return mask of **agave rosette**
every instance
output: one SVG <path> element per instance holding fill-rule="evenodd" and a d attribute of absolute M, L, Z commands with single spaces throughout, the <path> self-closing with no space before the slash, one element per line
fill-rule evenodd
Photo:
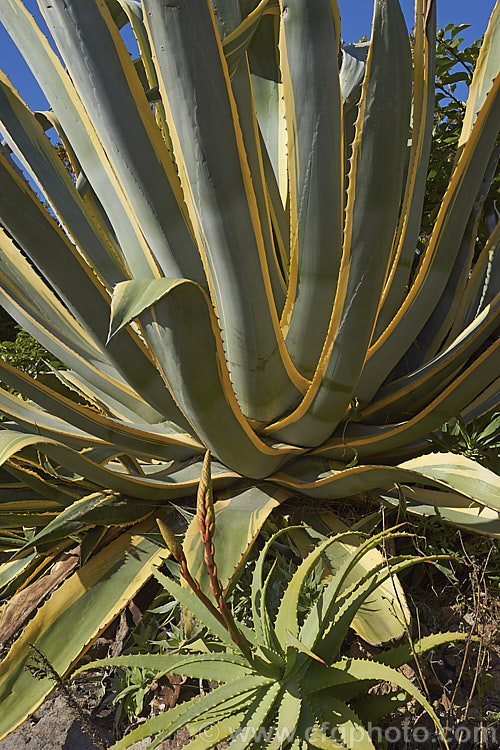
<path fill-rule="evenodd" d="M 213 456 L 218 536 L 231 538 L 231 546 L 218 545 L 225 586 L 272 508 L 297 493 L 330 500 L 376 491 L 392 503 L 402 490 L 414 512 L 437 512 L 452 523 L 493 535 L 500 534 L 498 479 L 492 472 L 461 456 L 427 453 L 426 435 L 459 413 L 466 422 L 492 409 L 498 400 L 500 286 L 497 224 L 484 248 L 475 248 L 476 228 L 492 174 L 500 115 L 498 63 L 499 3 L 495 5 L 470 91 L 457 163 L 417 273 L 411 273 L 419 231 L 432 130 L 436 10 L 432 1 L 416 0 L 414 58 L 398 0 L 376 2 L 370 44 L 341 49 L 340 15 L 335 0 L 227 0 L 166 3 L 159 0 L 39 0 L 38 6 L 56 45 L 52 47 L 21 0 L 11 0 L 2 22 L 32 69 L 51 107 L 47 113 L 32 113 L 3 73 L 0 82 L 0 300 L 1 305 L 67 368 L 35 381 L 1 361 L 0 378 L 27 399 L 0 392 L 4 428 L 0 434 L 2 548 L 16 553 L 0 570 L 3 591 L 12 591 L 39 576 L 76 540 L 80 545 L 83 565 L 46 604 L 0 669 L 0 690 L 6 696 L 27 657 L 27 639 L 45 638 L 44 647 L 62 673 L 150 574 L 159 554 L 148 536 L 159 507 L 195 492 L 206 448 Z M 93 586 L 113 592 L 113 600 L 62 650 L 59 635 L 87 605 Z M 30 708 L 14 690 L 0 722 L 0 733 L 17 724 L 50 688 L 41 683 L 29 686 Z M 44 131 L 56 128 L 77 177 L 74 183 Z M 132 59 L 119 30 L 129 24 L 137 39 L 138 58 Z M 196 567 L 203 550 L 188 537 L 187 554 Z M 20 161 L 45 198 L 44 205 L 16 166 Z"/>

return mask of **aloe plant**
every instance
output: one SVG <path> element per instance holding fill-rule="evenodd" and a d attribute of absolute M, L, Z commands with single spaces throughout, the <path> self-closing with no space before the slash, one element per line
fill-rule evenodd
<path fill-rule="evenodd" d="M 498 400 L 498 224 L 483 247 L 475 248 L 476 227 L 495 166 L 495 143 L 500 117 L 498 62 L 499 2 L 495 6 L 471 84 L 457 162 L 417 273 L 411 273 L 419 232 L 433 123 L 435 34 L 435 3 L 417 0 L 413 57 L 398 0 L 376 1 L 370 44 L 342 49 L 340 17 L 335 0 L 216 0 L 195 0 L 189 7 L 155 0 L 38 0 L 57 54 L 20 0 L 11 0 L 1 20 L 31 67 L 51 107 L 47 113 L 32 113 L 3 73 L 0 79 L 0 304 L 66 368 L 36 381 L 2 361 L 0 378 L 27 400 L 0 391 L 1 549 L 15 553 L 0 569 L 1 590 L 9 594 L 45 573 L 65 550 L 79 544 L 82 565 L 40 609 L 0 667 L 1 737 L 41 703 L 50 688 L 23 673 L 31 639 L 63 674 L 148 577 L 162 556 L 152 536 L 156 514 L 168 521 L 168 503 L 195 492 L 206 448 L 212 452 L 219 577 L 224 588 L 243 563 L 250 544 L 273 507 L 298 493 L 329 501 L 374 491 L 394 503 L 403 492 L 409 511 L 435 513 L 457 525 L 498 536 L 500 529 L 497 477 L 482 466 L 453 454 L 428 454 L 427 434 L 460 413 L 466 423 L 492 409 Z M 184 546 L 191 571 L 202 576 L 203 548 L 191 527 Z M 44 132 L 56 128 L 77 179 L 73 180 Z M 133 60 L 119 31 L 130 23 L 139 47 Z M 19 162 L 42 192 L 43 204 L 18 168 Z M 387 604 L 381 608 L 371 634 L 382 633 Z M 60 634 L 70 627 L 74 637 L 62 647 Z M 390 636 L 402 635 L 395 623 Z"/>
<path fill-rule="evenodd" d="M 191 678 L 216 680 L 220 685 L 203 696 L 183 702 L 145 722 L 112 746 L 114 750 L 123 750 L 138 741 L 154 735 L 151 747 L 155 748 L 182 727 L 188 727 L 193 738 L 187 748 L 209 748 L 229 739 L 229 748 L 265 747 L 269 748 L 375 748 L 366 725 L 375 727 L 380 720 L 413 697 L 431 717 L 438 732 L 443 732 L 438 718 L 424 694 L 396 668 L 438 645 L 470 638 L 466 633 L 442 633 L 425 637 L 412 644 L 387 650 L 372 660 L 353 658 L 342 655 L 342 645 L 355 616 L 382 583 L 424 559 L 410 555 L 387 558 L 381 555 L 375 564 L 368 561 L 376 547 L 396 538 L 412 536 L 395 528 L 365 539 L 355 552 L 346 555 L 344 543 L 353 537 L 351 530 L 326 539 L 306 556 L 285 588 L 274 619 L 269 612 L 269 592 L 273 582 L 273 570 L 264 575 L 265 558 L 280 535 L 291 532 L 288 526 L 272 535 L 256 559 L 250 593 L 253 627 L 236 620 L 226 603 L 214 560 L 215 518 L 209 476 L 206 471 L 198 492 L 197 527 L 205 553 L 204 560 L 213 598 L 211 602 L 190 571 L 183 549 L 175 534 L 160 519 L 158 523 L 166 545 L 178 564 L 186 588 L 159 571 L 154 574 L 169 594 L 196 616 L 212 635 L 200 652 L 201 636 L 186 648 L 167 654 L 137 654 L 94 661 L 76 671 L 114 666 L 149 670 L 153 674 L 177 674 Z M 337 569 L 304 617 L 299 617 L 299 598 L 307 578 L 327 554 Z M 368 689 L 381 681 L 392 683 L 392 691 L 384 695 L 367 695 Z M 360 575 L 360 563 L 369 563 Z M 425 562 L 439 560 L 436 555 Z"/>

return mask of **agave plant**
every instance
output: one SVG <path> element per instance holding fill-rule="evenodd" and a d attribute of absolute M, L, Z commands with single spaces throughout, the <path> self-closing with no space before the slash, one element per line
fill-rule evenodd
<path fill-rule="evenodd" d="M 108 667 L 145 668 L 158 675 L 169 673 L 199 679 L 216 680 L 220 685 L 206 695 L 181 703 L 145 722 L 112 746 L 114 750 L 123 750 L 140 740 L 155 735 L 150 748 L 157 747 L 180 728 L 188 726 L 192 739 L 187 748 L 210 748 L 228 739 L 230 748 L 326 748 L 376 748 L 367 729 L 413 697 L 432 718 L 439 733 L 442 729 L 439 720 L 424 694 L 396 668 L 439 645 L 471 637 L 464 633 L 444 633 L 428 636 L 412 644 L 387 650 L 372 660 L 345 657 L 341 652 L 346 634 L 360 608 L 385 581 L 420 562 L 425 558 L 406 556 L 371 558 L 376 546 L 409 535 L 395 528 L 363 540 L 356 550 L 346 555 L 345 545 L 354 539 L 351 530 L 323 540 L 304 558 L 285 589 L 274 619 L 269 612 L 269 592 L 273 583 L 273 570 L 264 575 L 266 557 L 279 536 L 291 530 L 286 527 L 271 536 L 255 562 L 250 597 L 253 627 L 237 621 L 225 601 L 214 558 L 215 517 L 209 479 L 204 475 L 199 487 L 197 523 L 213 600 L 209 599 L 189 570 L 184 552 L 174 533 L 162 521 L 158 521 L 165 543 L 178 564 L 187 588 L 158 571 L 154 574 L 169 594 L 195 615 L 213 636 L 199 651 L 200 639 L 177 653 L 121 656 L 89 663 L 77 671 Z M 327 553 L 335 572 L 303 619 L 299 615 L 299 599 L 306 580 Z M 382 681 L 392 683 L 392 691 L 383 695 L 366 695 L 369 688 Z"/>
<path fill-rule="evenodd" d="M 484 247 L 475 248 L 476 227 L 496 163 L 495 145 L 500 118 L 498 62 L 499 2 L 495 5 L 470 90 L 457 163 L 422 259 L 412 272 L 420 224 L 432 130 L 436 5 L 430 0 L 416 1 L 414 54 L 398 0 L 376 0 L 370 44 L 341 49 L 340 14 L 335 0 L 195 0 L 189 5 L 158 0 L 38 0 L 53 41 L 52 47 L 21 0 L 11 0 L 1 20 L 33 71 L 51 107 L 47 113 L 32 113 L 3 73 L 0 77 L 0 299 L 0 304 L 66 368 L 36 381 L 0 361 L 0 378 L 26 400 L 0 392 L 3 421 L 0 435 L 2 550 L 15 553 L 0 569 L 1 590 L 7 595 L 34 582 L 78 543 L 81 565 L 39 610 L 0 667 L 1 737 L 41 702 L 51 686 L 22 672 L 33 641 L 63 674 L 150 575 L 163 554 L 151 535 L 158 508 L 195 491 L 206 449 L 214 456 L 213 480 L 216 491 L 218 570 L 224 587 L 239 567 L 265 518 L 280 502 L 299 493 L 327 501 L 372 491 L 395 503 L 401 495 L 414 512 L 437 512 L 452 523 L 496 535 L 500 533 L 498 479 L 485 468 L 455 454 L 430 454 L 425 436 L 459 413 L 467 423 L 497 403 L 500 351 L 494 336 L 499 321 L 498 223 Z M 185 540 L 186 559 L 204 586 L 201 545 L 192 527 Z M 54 126 L 78 177 L 74 183 L 44 132 Z M 128 23 L 136 36 L 138 56 L 133 60 L 119 31 Z M 403 632 L 396 623 L 389 638 Z"/>

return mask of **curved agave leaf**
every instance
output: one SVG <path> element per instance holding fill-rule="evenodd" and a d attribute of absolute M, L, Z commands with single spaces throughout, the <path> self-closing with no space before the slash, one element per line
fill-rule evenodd
<path fill-rule="evenodd" d="M 194 429 L 214 455 L 240 473 L 255 478 L 265 477 L 281 464 L 288 455 L 303 451 L 292 446 L 271 447 L 259 438 L 248 424 L 236 400 L 226 366 L 220 333 L 216 317 L 205 293 L 199 286 L 183 279 L 162 279 L 149 282 L 136 280 L 122 283 L 115 289 L 111 322 L 113 335 L 132 318 L 138 315 L 146 337 L 156 354 L 158 366 L 178 404 Z M 218 424 L 219 430 L 214 433 L 213 424 Z M 199 377 L 201 367 L 203 378 Z"/>
<path fill-rule="evenodd" d="M 243 150 L 243 141 L 225 60 L 210 8 L 205 0 L 197 0 L 192 14 L 173 14 L 156 0 L 145 0 L 148 28 L 161 76 L 160 90 L 167 109 L 170 130 L 187 204 L 194 222 L 194 231 L 207 268 L 210 293 L 220 322 L 233 387 L 244 412 L 248 417 L 261 420 L 272 419 L 295 402 L 305 384 L 295 371 L 283 341 L 274 304 L 254 190 Z M 215 98 L 219 103 L 216 111 L 212 105 Z"/>
<path fill-rule="evenodd" d="M 413 487 L 402 486 L 400 490 L 403 494 L 408 512 L 427 516 L 435 516 L 452 525 L 465 530 L 497 538 L 500 536 L 500 516 L 499 511 L 467 499 L 462 495 L 450 492 L 440 492 Z M 378 496 L 391 505 L 399 506 L 401 501 L 397 494 L 381 491 Z M 498 489 L 496 495 L 498 498 Z"/>
<path fill-rule="evenodd" d="M 290 200 L 290 269 L 287 298 L 281 321 L 286 331 L 286 345 L 296 366 L 309 380 L 313 376 L 329 325 L 340 268 L 343 224 L 343 193 L 342 128 L 335 24 L 330 0 L 305 0 L 286 7 L 281 26 L 280 49 L 288 141 L 287 145 Z"/>
<path fill-rule="evenodd" d="M 201 470 L 201 463 L 197 467 L 189 464 L 178 472 L 170 470 L 166 467 L 154 467 L 156 471 L 134 475 L 119 471 L 101 464 L 99 455 L 95 461 L 54 440 L 33 435 L 27 435 L 8 430 L 0 432 L 0 464 L 29 446 L 37 446 L 41 452 L 61 464 L 65 468 L 87 478 L 98 486 L 108 487 L 112 490 L 154 503 L 163 500 L 192 494 L 198 483 Z M 221 486 L 234 481 L 235 475 L 224 467 L 215 465 L 214 469 L 219 476 Z M 106 464 L 110 458 L 108 454 L 105 459 Z M 217 485 L 217 479 L 214 475 L 214 480 Z"/>
<path fill-rule="evenodd" d="M 363 404 L 368 402 L 408 348 L 409 342 L 415 339 L 425 324 L 440 298 L 450 274 L 477 194 L 484 176 L 497 135 L 500 118 L 500 76 L 497 76 L 472 129 L 470 137 L 454 172 L 443 200 L 429 244 L 413 285 L 394 318 L 374 345 L 370 348 L 356 392 L 359 399 Z"/>
<path fill-rule="evenodd" d="M 232 79 L 241 62 L 245 59 L 245 55 L 262 18 L 263 14 L 277 14 L 279 11 L 277 0 L 261 0 L 247 16 L 232 30 L 223 38 L 223 50 L 227 61 L 229 74 Z"/>
<path fill-rule="evenodd" d="M 446 489 L 452 489 L 473 500 L 500 510 L 498 494 L 498 480 L 494 473 L 467 457 L 450 453 L 433 453 L 403 462 L 397 467 L 381 466 L 374 464 L 357 466 L 347 469 L 337 467 L 338 463 L 309 457 L 298 462 L 289 468 L 290 474 L 280 473 L 273 476 L 274 481 L 286 487 L 314 497 L 333 499 L 362 493 L 380 487 L 389 487 L 397 482 L 428 484 Z"/>
<path fill-rule="evenodd" d="M 0 361 L 0 374 L 5 382 L 18 389 L 26 396 L 31 398 L 48 411 L 43 411 L 32 406 L 23 406 L 24 402 L 19 405 L 11 398 L 4 396 L 0 397 L 11 408 L 4 406 L 6 413 L 11 412 L 16 420 L 25 420 L 29 425 L 29 418 L 41 428 L 52 430 L 59 439 L 63 437 L 66 442 L 77 441 L 80 446 L 86 441 L 86 447 L 93 445 L 111 445 L 138 455 L 166 460 L 181 460 L 189 458 L 203 450 L 202 444 L 181 432 L 176 433 L 160 426 L 143 424 L 135 426 L 99 414 L 52 390 L 39 381 L 35 381 L 6 363 Z"/>
<path fill-rule="evenodd" d="M 0 739 L 14 729 L 33 711 L 40 705 L 54 687 L 50 679 L 36 680 L 24 669 L 31 655 L 29 644 L 34 643 L 45 655 L 56 670 L 63 675 L 106 627 L 150 577 L 154 568 L 169 553 L 143 537 L 152 525 L 147 522 L 125 533 L 99 553 L 62 585 L 39 610 L 26 627 L 21 637 L 16 640 L 5 659 L 0 663 L 0 696 L 4 710 L 0 717 Z M 70 639 L 66 637 L 68 631 L 72 634 Z"/>
<path fill-rule="evenodd" d="M 474 122 L 489 91 L 500 67 L 500 4 L 496 2 L 491 15 L 478 58 L 467 102 L 465 115 L 458 145 L 457 159 L 471 134 Z"/>
<path fill-rule="evenodd" d="M 372 37 L 356 127 L 356 137 L 353 147 L 345 224 L 343 253 L 337 292 L 325 342 L 311 386 L 298 408 L 288 417 L 268 427 L 266 431 L 288 442 L 311 446 L 320 444 L 330 435 L 342 417 L 354 393 L 356 381 L 361 373 L 375 318 L 377 303 L 382 287 L 389 259 L 390 248 L 400 202 L 404 162 L 404 147 L 408 135 L 411 89 L 411 64 L 406 26 L 398 2 L 375 4 Z M 378 116 L 371 117 L 372 109 L 377 108 Z M 355 336 L 357 347 L 350 346 Z M 379 202 L 374 206 L 374 194 Z"/>

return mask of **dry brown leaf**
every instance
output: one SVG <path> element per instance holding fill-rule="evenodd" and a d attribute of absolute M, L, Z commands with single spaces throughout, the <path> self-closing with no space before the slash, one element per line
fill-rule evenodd
<path fill-rule="evenodd" d="M 154 713 L 159 713 L 175 706 L 179 698 L 181 687 L 186 681 L 186 677 L 173 674 L 167 674 L 161 679 L 167 681 L 163 684 L 155 691 L 155 696 L 151 703 L 151 707 Z"/>
<path fill-rule="evenodd" d="M 45 597 L 63 582 L 78 564 L 80 555 L 79 546 L 70 552 L 64 553 L 48 574 L 30 584 L 12 597 L 3 610 L 0 619 L 0 645 L 7 643 L 22 627 L 31 614 L 35 610 Z"/>

